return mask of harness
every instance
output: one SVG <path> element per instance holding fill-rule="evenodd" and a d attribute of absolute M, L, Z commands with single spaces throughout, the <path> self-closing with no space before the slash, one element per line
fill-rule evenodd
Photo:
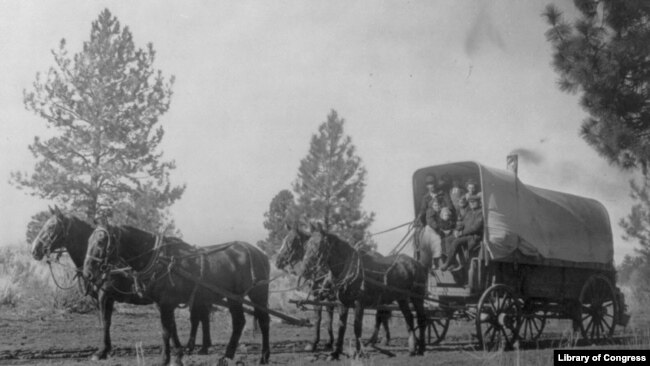
<path fill-rule="evenodd" d="M 99 287 L 103 286 L 110 276 L 119 275 L 129 278 L 133 280 L 133 291 L 128 293 L 121 291 L 113 286 L 114 291 L 128 295 L 135 295 L 146 299 L 148 288 L 158 281 L 167 279 L 172 287 L 176 287 L 173 274 L 195 283 L 188 301 L 183 305 L 191 307 L 195 300 L 199 287 L 211 288 L 205 280 L 209 255 L 217 252 L 226 250 L 240 243 L 236 242 L 227 243 L 208 248 L 188 248 L 189 254 L 177 255 L 181 253 L 169 253 L 168 249 L 179 244 L 175 242 L 169 242 L 161 235 L 156 235 L 155 247 L 129 259 L 129 261 L 148 254 L 153 253 L 144 268 L 140 270 L 133 269 L 124 258 L 116 255 L 116 248 L 114 238 L 106 227 L 99 227 L 95 230 L 103 231 L 107 237 L 105 254 L 102 258 L 87 253 L 87 259 L 100 263 L 100 282 L 94 284 Z M 270 282 L 271 280 L 258 280 L 254 270 L 254 266 L 251 262 L 250 268 L 253 285 L 239 296 L 246 296 L 249 291 L 256 287 Z M 198 276 L 178 265 L 184 261 L 191 260 L 198 258 L 199 268 Z M 253 256 L 248 247 L 244 246 L 250 260 L 252 261 Z"/>

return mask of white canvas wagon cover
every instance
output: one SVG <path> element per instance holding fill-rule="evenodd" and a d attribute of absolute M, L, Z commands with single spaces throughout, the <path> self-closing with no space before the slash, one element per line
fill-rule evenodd
<path fill-rule="evenodd" d="M 603 205 L 595 200 L 570 194 L 539 188 L 524 184 L 511 172 L 488 167 L 472 162 L 465 162 L 429 167 L 418 170 L 414 175 L 414 193 L 418 199 L 422 198 L 425 175 L 432 173 L 439 177 L 445 173 L 453 177 L 470 177 L 480 180 L 480 187 L 482 191 L 485 224 L 484 241 L 493 260 L 507 260 L 520 253 L 538 260 L 543 260 L 603 265 L 613 265 L 613 240 L 608 213 Z"/>

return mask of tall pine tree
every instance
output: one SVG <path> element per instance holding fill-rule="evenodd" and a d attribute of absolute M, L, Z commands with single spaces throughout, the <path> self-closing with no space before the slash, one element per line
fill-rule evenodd
<path fill-rule="evenodd" d="M 573 0 L 580 16 L 572 22 L 566 22 L 556 7 L 549 5 L 543 15 L 551 26 L 546 35 L 553 48 L 553 66 L 560 77 L 559 86 L 562 91 L 580 94 L 580 104 L 589 115 L 582 123 L 580 132 L 585 141 L 611 163 L 623 169 L 640 171 L 643 175 L 641 184 L 631 181 L 631 196 L 636 202 L 627 218 L 623 219 L 619 223 L 625 231 L 625 239 L 638 241 L 641 246 L 638 259 L 627 258 L 623 266 L 627 271 L 634 262 L 636 274 L 626 274 L 626 278 L 637 278 L 636 289 L 647 292 L 650 288 L 647 276 L 650 272 L 650 201 L 648 193 L 650 188 L 650 75 L 650 3 L 646 0 Z"/>
<path fill-rule="evenodd" d="M 158 120 L 169 108 L 172 91 L 173 77 L 166 80 L 161 71 L 153 68 L 155 51 L 150 43 L 146 49 L 136 49 L 129 27 L 122 27 L 117 19 L 106 8 L 92 24 L 90 40 L 84 43 L 82 50 L 71 57 L 63 39 L 58 49 L 53 51 L 55 64 L 45 76 L 38 74 L 32 90 L 23 92 L 25 107 L 40 116 L 57 132 L 56 136 L 43 140 L 37 136 L 29 148 L 38 161 L 31 175 L 19 172 L 12 173 L 12 181 L 17 187 L 29 189 L 33 195 L 52 200 L 72 211 L 85 214 L 88 219 L 93 219 L 101 209 L 112 209 L 115 223 L 127 223 L 151 230 L 157 230 L 171 222 L 167 208 L 182 196 L 185 186 L 171 186 L 168 175 L 175 167 L 174 161 L 164 161 L 158 147 L 165 133 Z"/>
<path fill-rule="evenodd" d="M 307 156 L 301 161 L 297 178 L 292 187 L 297 196 L 297 217 L 306 220 L 316 220 L 322 222 L 325 228 L 336 233 L 353 244 L 362 243 L 368 228 L 374 219 L 374 213 L 367 213 L 362 210 L 361 205 L 364 195 L 366 172 L 361 159 L 358 155 L 350 137 L 344 134 L 344 120 L 339 118 L 336 111 L 332 110 L 326 121 L 319 126 L 318 133 L 312 136 L 310 148 Z M 366 243 L 366 245 L 374 246 L 374 243 Z"/>

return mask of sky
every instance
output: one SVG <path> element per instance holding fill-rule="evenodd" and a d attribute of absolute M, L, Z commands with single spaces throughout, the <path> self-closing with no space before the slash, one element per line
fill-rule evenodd
<path fill-rule="evenodd" d="M 183 197 L 170 210 L 185 240 L 197 246 L 239 240 L 255 243 L 268 235 L 262 224 L 272 198 L 295 181 L 300 161 L 307 154 L 311 137 L 333 108 L 337 111 L 368 172 L 363 209 L 377 215 L 370 232 L 378 232 L 413 220 L 412 173 L 419 168 L 449 162 L 471 160 L 502 169 L 509 152 L 520 152 L 519 176 L 523 183 L 598 199 L 609 211 L 614 236 L 617 263 L 637 245 L 623 240 L 618 221 L 630 212 L 629 181 L 633 176 L 612 167 L 579 137 L 579 127 L 586 114 L 578 105 L 578 96 L 559 92 L 551 61 L 551 48 L 544 35 L 548 27 L 541 15 L 549 0 L 354 1 L 71 1 L 0 1 L 0 140 L 0 245 L 23 242 L 29 217 L 53 203 L 30 196 L 9 183 L 12 171 L 31 172 L 36 161 L 27 148 L 36 136 L 51 136 L 44 120 L 23 108 L 23 90 L 29 90 L 38 72 L 45 73 L 54 63 L 51 52 L 64 37 L 71 52 L 78 52 L 89 36 L 91 23 L 105 7 L 132 31 L 136 47 L 144 48 L 151 41 L 157 54 L 154 67 L 176 78 L 170 110 L 159 120 L 166 133 L 161 146 L 165 160 L 174 160 L 178 167 L 171 174 L 172 183 L 188 185 Z M 381 253 L 391 250 L 406 232 L 402 230 L 374 236 Z M 576 13 L 571 2 L 556 2 L 569 18 Z"/>

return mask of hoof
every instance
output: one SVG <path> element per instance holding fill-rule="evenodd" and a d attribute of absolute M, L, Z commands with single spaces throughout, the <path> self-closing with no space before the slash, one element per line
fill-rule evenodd
<path fill-rule="evenodd" d="M 324 350 L 332 351 L 334 349 L 333 344 L 334 343 L 329 343 L 324 346 Z"/>
<path fill-rule="evenodd" d="M 245 365 L 243 361 L 242 360 L 236 361 L 233 359 L 228 358 L 224 356 L 225 357 L 220 358 L 217 363 L 217 366 L 243 366 Z"/>
<path fill-rule="evenodd" d="M 100 351 L 95 353 L 90 357 L 91 361 L 98 361 L 107 359 L 108 351 Z"/>
<path fill-rule="evenodd" d="M 358 351 L 353 354 L 352 359 L 357 360 L 368 358 L 368 355 L 362 351 Z"/>
<path fill-rule="evenodd" d="M 339 360 L 340 354 L 341 353 L 336 352 L 332 352 L 328 357 L 328 361 L 335 361 Z"/>
<path fill-rule="evenodd" d="M 206 348 L 202 348 L 196 353 L 199 355 L 207 355 L 208 353 L 208 349 Z"/>
<path fill-rule="evenodd" d="M 184 365 L 181 359 L 174 359 L 167 365 L 170 366 L 184 366 Z"/>

